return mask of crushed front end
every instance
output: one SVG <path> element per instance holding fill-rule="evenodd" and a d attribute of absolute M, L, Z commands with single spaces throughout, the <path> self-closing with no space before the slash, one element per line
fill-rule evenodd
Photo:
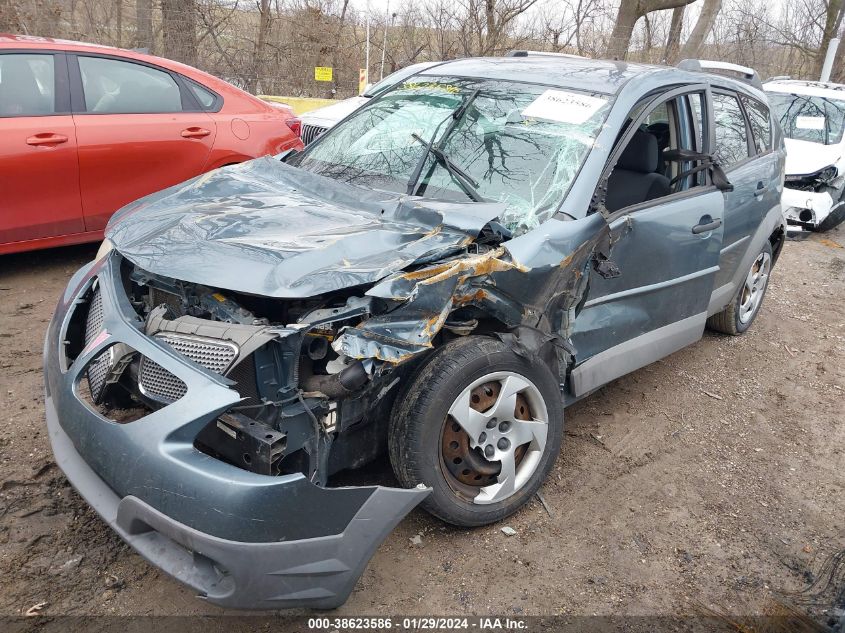
<path fill-rule="evenodd" d="M 782 197 L 785 220 L 792 233 L 804 231 L 825 231 L 839 224 L 845 217 L 845 174 L 839 172 L 837 166 L 833 165 L 812 174 L 786 175 Z"/>
<path fill-rule="evenodd" d="M 226 607 L 268 609 L 299 606 L 330 608 L 343 604 L 382 538 L 429 492 L 425 489 L 404 490 L 375 486 L 325 487 L 329 475 L 356 460 L 367 461 L 379 443 L 370 430 L 354 433 L 365 412 L 361 403 L 378 401 L 362 388 L 366 370 L 361 362 L 340 363 L 332 375 L 325 368 L 339 356 L 331 350 L 332 326 L 275 326 L 271 322 L 293 322 L 315 306 L 295 302 L 282 308 L 289 313 L 259 316 L 219 292 L 146 274 L 114 251 L 78 272 L 59 303 L 45 342 L 46 407 L 49 432 L 56 460 L 74 486 L 114 530 L 147 559 L 216 604 Z M 330 446 L 335 436 L 345 438 L 337 447 Z M 355 389 L 357 398 L 345 399 Z"/>

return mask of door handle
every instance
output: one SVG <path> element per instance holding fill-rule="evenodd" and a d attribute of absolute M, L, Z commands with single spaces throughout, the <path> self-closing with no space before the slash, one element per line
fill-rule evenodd
<path fill-rule="evenodd" d="M 721 218 L 717 218 L 709 221 L 709 222 L 697 224 L 692 229 L 692 234 L 699 234 L 711 231 L 716 229 L 720 227 L 722 223 Z"/>
<path fill-rule="evenodd" d="M 769 188 L 761 181 L 759 181 L 756 186 L 755 195 L 761 195 Z"/>
<path fill-rule="evenodd" d="M 52 133 L 40 133 L 35 135 L 31 136 L 26 139 L 26 143 L 33 146 L 52 145 L 64 143 L 68 141 L 68 137 L 64 135 Z"/>
<path fill-rule="evenodd" d="M 203 128 L 197 127 L 190 127 L 185 129 L 181 131 L 181 136 L 185 138 L 201 138 L 207 136 L 211 133 L 209 130 Z"/>

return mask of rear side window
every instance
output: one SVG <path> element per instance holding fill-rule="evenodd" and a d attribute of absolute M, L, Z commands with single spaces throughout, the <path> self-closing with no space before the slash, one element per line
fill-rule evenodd
<path fill-rule="evenodd" d="M 727 168 L 744 160 L 749 157 L 747 133 L 745 119 L 736 96 L 717 93 L 713 95 L 715 139 L 716 145 L 713 153 L 717 161 L 723 168 Z"/>
<path fill-rule="evenodd" d="M 742 96 L 741 99 L 746 110 L 755 146 L 757 153 L 764 153 L 772 148 L 772 130 L 770 114 L 767 106 L 753 99 Z"/>
<path fill-rule="evenodd" d="M 11 117 L 47 115 L 55 113 L 54 56 L 49 54 L 2 54 L 0 58 L 0 117 Z"/>
<path fill-rule="evenodd" d="M 170 74 L 144 65 L 105 58 L 87 57 L 79 56 L 78 60 L 82 79 L 86 108 L 89 113 L 157 113 L 182 111 L 182 106 L 180 89 Z"/>
<path fill-rule="evenodd" d="M 216 101 L 216 95 L 198 84 L 189 80 L 188 85 L 190 89 L 199 102 L 202 108 L 207 110 L 213 107 Z"/>

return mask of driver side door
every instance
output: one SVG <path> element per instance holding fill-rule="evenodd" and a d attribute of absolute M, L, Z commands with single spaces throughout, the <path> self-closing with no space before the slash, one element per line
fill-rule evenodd
<path fill-rule="evenodd" d="M 602 178 L 608 177 L 608 218 L 614 241 L 611 257 L 620 274 L 608 278 L 592 270 L 589 289 L 572 336 L 577 362 L 571 374 L 570 389 L 577 398 L 619 377 L 684 347 L 701 338 L 707 317 L 707 309 L 719 263 L 723 231 L 724 196 L 702 172 L 686 177 L 681 173 L 689 164 L 664 162 L 663 149 L 686 149 L 702 152 L 710 148 L 709 87 L 697 85 L 671 91 L 634 110 L 631 123 L 619 141 Z M 666 112 L 666 121 L 653 121 L 653 114 Z M 667 135 L 662 139 L 655 138 L 657 128 Z M 647 191 L 647 200 L 642 199 L 641 191 Z M 643 181 L 654 183 L 644 188 Z"/>

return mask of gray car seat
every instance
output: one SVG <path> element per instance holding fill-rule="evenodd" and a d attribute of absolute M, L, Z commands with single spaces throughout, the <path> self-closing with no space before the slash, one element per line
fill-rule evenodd
<path fill-rule="evenodd" d="M 665 175 L 656 172 L 659 160 L 658 143 L 654 135 L 638 129 L 622 153 L 609 177 L 606 204 L 607 210 L 614 211 L 667 195 L 671 192 L 670 181 Z"/>

